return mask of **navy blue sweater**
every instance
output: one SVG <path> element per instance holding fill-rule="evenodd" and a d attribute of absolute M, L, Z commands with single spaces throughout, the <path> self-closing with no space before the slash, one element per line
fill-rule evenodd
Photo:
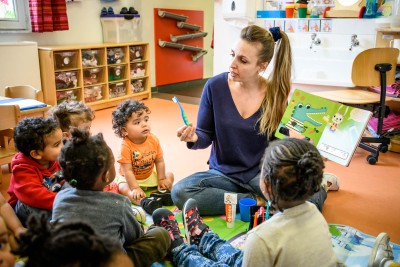
<path fill-rule="evenodd" d="M 198 116 L 196 132 L 199 140 L 195 143 L 188 143 L 188 148 L 193 149 L 202 149 L 212 145 L 209 161 L 209 168 L 217 170 L 228 176 L 246 183 L 256 176 L 260 170 L 260 164 L 264 151 L 268 144 L 268 139 L 264 136 L 259 134 L 259 125 L 257 121 L 261 114 L 261 109 L 245 120 L 239 113 L 235 105 L 228 86 L 228 73 L 222 73 L 208 80 L 202 93 Z"/>

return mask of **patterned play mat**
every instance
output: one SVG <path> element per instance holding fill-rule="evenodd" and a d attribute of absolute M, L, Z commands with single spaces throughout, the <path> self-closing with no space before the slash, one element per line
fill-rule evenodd
<path fill-rule="evenodd" d="M 334 224 L 330 224 L 329 226 L 331 234 L 332 245 L 337 256 L 340 261 L 349 267 L 363 267 L 367 266 L 369 257 L 371 253 L 376 237 L 363 233 L 352 227 L 344 225 Z M 222 238 L 230 241 L 233 246 L 237 248 L 243 248 L 249 223 L 240 220 L 240 215 L 236 215 L 235 227 L 231 229 L 226 227 L 225 216 L 207 216 L 203 217 L 203 221 L 215 232 Z M 182 234 L 183 232 L 182 215 L 180 210 L 175 207 L 168 208 L 174 213 L 179 224 Z M 390 243 L 392 247 L 395 259 L 395 261 L 400 262 L 400 245 L 394 243 Z M 173 266 L 171 261 L 167 260 L 163 262 L 154 263 L 152 267 L 168 267 Z M 150 225 L 152 221 L 150 216 L 147 216 L 147 220 L 146 225 Z"/>

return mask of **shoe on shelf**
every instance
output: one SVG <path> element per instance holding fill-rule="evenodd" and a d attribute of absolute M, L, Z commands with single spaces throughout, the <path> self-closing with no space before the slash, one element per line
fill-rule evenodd
<path fill-rule="evenodd" d="M 143 208 L 139 206 L 132 205 L 132 209 L 134 217 L 136 218 L 139 223 L 144 224 L 145 224 L 146 220 L 146 214 Z"/>
<path fill-rule="evenodd" d="M 128 8 L 126 7 L 122 7 L 121 12 L 120 10 L 120 14 L 127 14 L 128 12 Z"/>
<path fill-rule="evenodd" d="M 162 207 L 162 202 L 161 198 L 148 197 L 141 199 L 140 205 L 148 214 L 152 215 L 155 210 Z"/>
<path fill-rule="evenodd" d="M 391 246 L 389 244 L 390 238 L 387 234 L 382 232 L 377 237 L 368 262 L 368 267 L 383 267 L 387 261 L 394 260 L 394 258 Z"/>
<path fill-rule="evenodd" d="M 171 250 L 179 246 L 184 243 L 184 240 L 182 236 L 177 222 L 175 216 L 170 210 L 163 208 L 159 208 L 154 211 L 152 215 L 154 225 L 165 228 L 168 232 L 170 236 L 171 240 Z"/>
<path fill-rule="evenodd" d="M 134 7 L 130 7 L 128 13 L 131 14 L 138 14 L 138 12 L 137 9 L 136 11 Z"/>
<path fill-rule="evenodd" d="M 107 13 L 107 8 L 105 7 L 104 6 L 101 10 L 101 16 L 105 16 L 109 13 Z"/>
<path fill-rule="evenodd" d="M 209 227 L 205 224 L 200 216 L 198 209 L 196 200 L 189 198 L 185 203 L 182 210 L 183 224 L 184 224 L 185 234 L 189 244 L 193 244 L 198 245 L 203 235 L 209 231 Z"/>
<path fill-rule="evenodd" d="M 108 15 L 114 15 L 114 11 L 112 7 L 109 7 L 107 11 Z"/>
<path fill-rule="evenodd" d="M 171 197 L 171 192 L 169 190 L 165 189 L 160 189 L 162 190 L 159 190 L 150 194 L 150 198 L 151 197 L 161 198 L 163 206 L 173 206 L 174 204 Z"/>
<path fill-rule="evenodd" d="M 339 190 L 340 183 L 339 179 L 335 174 L 329 173 L 324 172 L 323 175 L 322 185 L 326 190 L 327 191 L 335 191 Z"/>

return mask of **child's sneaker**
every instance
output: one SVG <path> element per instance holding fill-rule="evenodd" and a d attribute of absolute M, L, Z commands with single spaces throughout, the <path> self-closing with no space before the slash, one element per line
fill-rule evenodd
<path fill-rule="evenodd" d="M 340 183 L 339 178 L 335 175 L 331 173 L 328 173 L 324 172 L 323 175 L 322 185 L 326 190 L 327 191 L 335 191 L 339 190 L 339 187 Z"/>
<path fill-rule="evenodd" d="M 205 224 L 203 222 L 198 211 L 197 204 L 196 200 L 189 198 L 185 203 L 182 210 L 183 221 L 186 237 L 189 243 L 190 244 L 194 244 L 198 245 L 203 235 L 209 231 L 209 227 Z"/>
<path fill-rule="evenodd" d="M 132 205 L 132 209 L 134 217 L 136 218 L 139 223 L 144 224 L 146 221 L 146 214 L 143 208 L 141 207 Z"/>
<path fill-rule="evenodd" d="M 171 192 L 169 190 L 165 189 L 160 189 L 162 190 L 159 190 L 150 194 L 150 198 L 151 197 L 161 198 L 163 206 L 173 206 L 174 204 L 171 197 Z"/>
<path fill-rule="evenodd" d="M 170 236 L 171 240 L 171 250 L 179 246 L 184 243 L 184 240 L 182 236 L 177 222 L 175 217 L 173 213 L 167 209 L 163 208 L 159 208 L 153 212 L 152 218 L 153 218 L 154 225 L 165 228 L 168 232 Z"/>
<path fill-rule="evenodd" d="M 385 233 L 380 233 L 377 238 L 374 244 L 368 263 L 368 267 L 379 267 L 384 266 L 386 261 L 394 260 L 394 258 L 391 246 L 389 244 L 390 237 Z"/>
<path fill-rule="evenodd" d="M 143 199 L 142 199 L 140 203 L 140 205 L 148 214 L 152 215 L 155 210 L 162 207 L 162 202 L 161 198 L 147 197 Z"/>

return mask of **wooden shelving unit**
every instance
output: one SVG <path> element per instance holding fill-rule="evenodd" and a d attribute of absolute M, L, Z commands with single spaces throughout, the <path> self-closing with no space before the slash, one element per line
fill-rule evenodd
<path fill-rule="evenodd" d="M 44 102 L 53 106 L 65 101 L 74 100 L 83 101 L 95 110 L 102 109 L 118 105 L 122 101 L 128 98 L 144 99 L 151 98 L 149 51 L 148 43 L 142 42 L 136 42 L 134 43 L 123 43 L 84 45 L 54 46 L 45 46 L 39 47 L 39 55 L 41 78 Z"/>

